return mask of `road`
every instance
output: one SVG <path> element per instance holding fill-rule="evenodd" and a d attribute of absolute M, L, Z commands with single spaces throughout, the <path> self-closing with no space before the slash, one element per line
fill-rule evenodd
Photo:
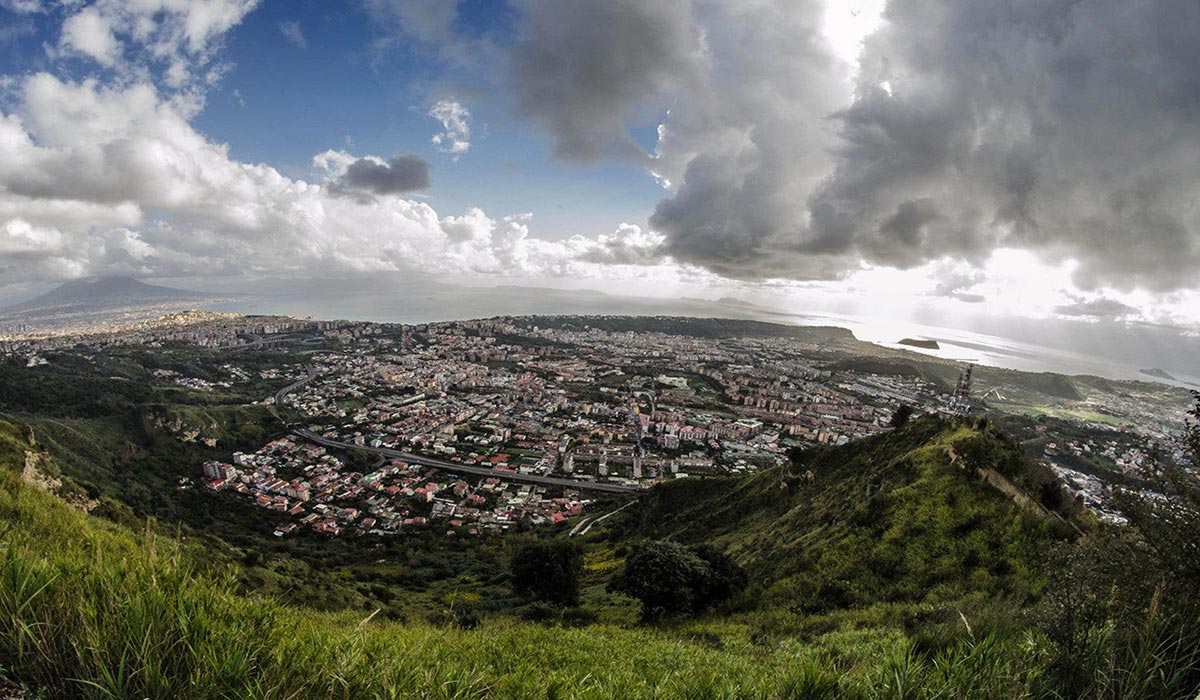
<path fill-rule="evenodd" d="M 370 452 L 384 457 L 455 473 L 498 478 L 504 480 L 598 492 L 634 494 L 644 492 L 641 488 L 616 484 L 585 481 L 513 472 L 463 464 L 390 449 L 365 446 L 330 439 L 305 429 L 293 429 L 293 434 L 322 446 L 343 449 L 355 449 Z"/>
<path fill-rule="evenodd" d="M 581 536 L 587 534 L 593 526 L 603 521 L 628 507 L 637 501 L 631 501 L 616 509 L 601 516 L 583 519 L 573 527 L 569 534 L 570 537 Z"/>
<path fill-rule="evenodd" d="M 275 395 L 275 406 L 278 408 L 282 407 L 283 401 L 287 394 L 301 387 L 309 382 L 317 376 L 315 369 L 310 365 L 306 365 L 307 376 L 306 377 L 280 389 Z"/>
<path fill-rule="evenodd" d="M 221 349 L 231 352 L 239 352 L 252 349 L 264 348 L 268 348 L 285 343 L 294 342 L 302 338 L 299 334 L 283 334 L 263 337 L 255 337 L 256 339 L 250 342 L 240 345 L 225 346 Z"/>

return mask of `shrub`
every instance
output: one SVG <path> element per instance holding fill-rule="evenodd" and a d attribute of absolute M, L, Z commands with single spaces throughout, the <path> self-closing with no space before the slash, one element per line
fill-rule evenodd
<path fill-rule="evenodd" d="M 583 567 L 583 550 L 577 543 L 567 539 L 528 540 L 518 545 L 511 562 L 512 587 L 515 593 L 530 599 L 561 605 L 573 605 L 577 603 L 579 590 L 579 577 Z"/>
<path fill-rule="evenodd" d="M 609 584 L 609 590 L 626 594 L 641 601 L 643 620 L 654 620 L 673 615 L 698 613 L 724 602 L 743 589 L 746 584 L 746 574 L 731 558 L 710 546 L 688 547 L 671 541 L 651 541 L 636 547 L 627 559 L 624 569 Z"/>

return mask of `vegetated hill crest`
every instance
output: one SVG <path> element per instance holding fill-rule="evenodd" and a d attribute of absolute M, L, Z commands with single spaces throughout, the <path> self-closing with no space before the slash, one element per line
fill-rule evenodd
<path fill-rule="evenodd" d="M 690 478 L 664 484 L 650 492 L 615 525 L 627 538 L 670 538 L 686 543 L 708 542 L 726 550 L 746 568 L 762 605 L 785 605 L 815 612 L 875 603 L 942 603 L 970 596 L 1006 596 L 1022 601 L 1035 598 L 1042 584 L 1037 565 L 1055 540 L 1070 538 L 1075 532 L 1068 520 L 1076 516 L 1075 503 L 1063 497 L 1053 474 L 1027 461 L 1011 438 L 979 421 L 970 423 L 923 417 L 896 431 L 833 448 L 816 448 L 795 454 L 791 464 L 742 477 Z M 1008 492 L 994 486 L 1003 482 Z"/>

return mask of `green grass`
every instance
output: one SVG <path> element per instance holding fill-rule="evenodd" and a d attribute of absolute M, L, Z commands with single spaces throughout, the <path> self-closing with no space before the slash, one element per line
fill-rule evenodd
<path fill-rule="evenodd" d="M 385 622 L 372 613 L 328 613 L 287 606 L 274 599 L 237 593 L 231 572 L 197 567 L 191 551 L 146 529 L 141 534 L 71 509 L 52 495 L 22 481 L 19 468 L 30 445 L 18 427 L 0 423 L 0 672 L 53 698 L 407 698 L 756 699 L 1062 698 L 1051 681 L 1051 643 L 1031 630 L 1010 634 L 971 630 L 968 619 L 951 620 L 953 642 L 936 645 L 884 622 L 886 617 L 852 613 L 834 630 L 805 637 L 765 637 L 735 618 L 715 617 L 648 628 L 603 624 L 576 629 L 489 618 L 477 629 Z M 1089 656 L 1096 679 L 1085 696 L 1099 699 L 1179 697 L 1161 692 L 1177 668 L 1161 660 L 1170 657 L 1170 635 L 1159 635 L 1130 663 L 1112 663 L 1103 649 Z"/>
<path fill-rule="evenodd" d="M 749 605 L 791 609 L 810 614 L 882 603 L 949 605 L 967 598 L 1010 601 L 1017 607 L 1036 599 L 1044 583 L 1038 564 L 1053 542 L 1066 536 L 1061 523 L 1027 512 L 1003 494 L 981 483 L 974 472 L 952 465 L 947 448 L 955 444 L 962 453 L 968 446 L 1018 479 L 1028 468 L 1018 449 L 990 432 L 929 418 L 913 422 L 904 429 L 837 448 L 810 450 L 789 467 L 764 470 L 745 478 L 688 479 L 665 484 L 613 520 L 622 537 L 673 538 L 686 543 L 710 542 L 731 553 L 747 570 L 755 584 L 747 593 Z"/>
<path fill-rule="evenodd" d="M 996 409 L 1011 413 L 1036 417 L 1041 415 L 1062 419 L 1071 419 L 1120 427 L 1128 425 L 1128 421 L 1116 417 L 1082 409 L 1072 408 L 1069 404 L 1065 405 L 1054 406 L 1042 403 L 1029 403 L 1012 400 L 1002 401 L 989 398 L 989 403 L 993 405 Z"/>

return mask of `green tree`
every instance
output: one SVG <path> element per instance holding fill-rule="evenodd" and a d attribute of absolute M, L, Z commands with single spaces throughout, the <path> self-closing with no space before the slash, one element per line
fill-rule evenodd
<path fill-rule="evenodd" d="M 375 465 L 379 463 L 379 457 L 374 453 L 363 449 L 349 448 L 345 454 L 345 461 L 348 468 L 354 471 L 366 472 L 372 470 Z"/>
<path fill-rule="evenodd" d="M 678 614 L 694 614 L 727 600 L 743 588 L 746 582 L 746 575 L 732 559 L 710 546 L 691 548 L 671 541 L 652 541 L 637 545 L 627 558 L 623 570 L 609 583 L 609 590 L 626 594 L 641 601 L 643 620 L 654 620 Z"/>
<path fill-rule="evenodd" d="M 692 552 L 708 565 L 708 574 L 699 587 L 698 594 L 698 603 L 702 609 L 718 605 L 731 599 L 745 588 L 748 580 L 746 573 L 729 555 L 711 545 L 703 544 L 691 548 Z"/>
<path fill-rule="evenodd" d="M 560 539 L 530 540 L 519 544 L 511 559 L 511 577 L 513 590 L 519 595 L 535 600 L 562 605 L 573 605 L 578 602 L 579 580 L 583 565 L 583 550 L 577 543 L 570 540 Z"/>
<path fill-rule="evenodd" d="M 1124 515 L 1154 553 L 1167 579 L 1166 583 L 1188 597 L 1193 604 L 1200 602 L 1200 479 L 1195 470 L 1200 469 L 1200 393 L 1192 392 L 1194 404 L 1189 413 L 1184 440 L 1187 466 L 1159 458 L 1144 475 L 1150 488 L 1140 492 L 1124 489 L 1117 491 L 1117 502 Z"/>
<path fill-rule="evenodd" d="M 906 404 L 902 404 L 896 409 L 891 418 L 889 423 L 892 428 L 899 428 L 904 426 L 912 416 L 914 412 L 914 408 L 910 405 Z"/>

